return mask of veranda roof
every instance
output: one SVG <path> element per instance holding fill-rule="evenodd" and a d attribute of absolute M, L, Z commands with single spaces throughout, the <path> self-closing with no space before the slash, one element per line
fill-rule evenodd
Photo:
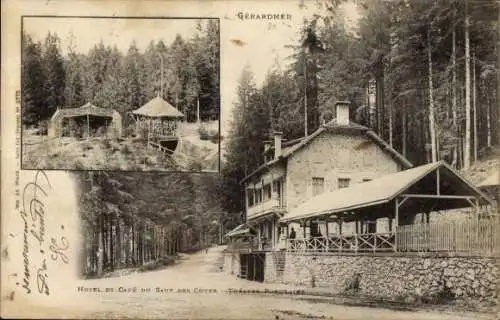
<path fill-rule="evenodd" d="M 133 114 L 151 117 L 157 117 L 178 118 L 183 118 L 184 114 L 182 113 L 173 106 L 163 99 L 161 97 L 157 96 L 138 109 L 133 111 Z"/>
<path fill-rule="evenodd" d="M 239 235 L 247 234 L 251 231 L 250 230 L 247 226 L 246 228 L 246 224 L 240 224 L 225 235 L 225 237 L 233 237 Z"/>
<path fill-rule="evenodd" d="M 391 174 L 366 182 L 353 185 L 347 188 L 342 188 L 316 196 L 304 203 L 293 209 L 280 220 L 283 222 L 298 220 L 328 214 L 340 213 L 375 206 L 389 202 L 409 189 L 429 174 L 439 168 L 445 168 L 447 176 L 455 176 L 453 183 L 456 188 L 460 187 L 462 191 L 467 189 L 467 193 L 477 195 L 481 200 L 481 204 L 492 202 L 486 195 L 473 185 L 462 177 L 453 169 L 444 162 L 440 161 Z M 427 199 L 417 199 L 421 201 Z M 431 197 L 435 195 L 430 194 Z"/>
<path fill-rule="evenodd" d="M 482 187 L 499 186 L 500 184 L 500 172 L 497 170 L 495 170 L 489 177 L 478 184 L 478 187 Z"/>

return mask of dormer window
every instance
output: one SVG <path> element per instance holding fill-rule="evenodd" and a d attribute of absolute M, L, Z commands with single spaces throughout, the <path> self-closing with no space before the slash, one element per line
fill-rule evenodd
<path fill-rule="evenodd" d="M 341 188 L 345 188 L 349 187 L 350 182 L 350 178 L 339 178 L 338 181 L 338 186 L 339 190 Z"/>

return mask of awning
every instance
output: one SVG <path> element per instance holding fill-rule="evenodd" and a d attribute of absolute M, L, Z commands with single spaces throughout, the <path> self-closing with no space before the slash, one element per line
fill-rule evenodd
<path fill-rule="evenodd" d="M 286 222 L 335 213 L 346 212 L 387 203 L 399 195 L 414 187 L 416 183 L 420 181 L 438 169 L 443 171 L 440 184 L 443 184 L 445 179 L 450 179 L 449 183 L 455 190 L 459 190 L 459 193 L 480 198 L 480 204 L 491 203 L 490 199 L 476 187 L 462 177 L 453 169 L 444 162 L 440 161 L 395 173 L 384 176 L 373 180 L 319 195 L 314 197 L 293 209 L 280 220 Z M 437 196 L 426 190 L 426 192 L 420 192 L 423 198 L 427 195 L 430 197 L 441 197 L 444 199 L 446 195 Z M 417 199 L 421 201 L 425 199 Z"/>
<path fill-rule="evenodd" d="M 232 237 L 240 235 L 248 234 L 250 233 L 250 229 L 245 225 L 247 224 L 241 224 L 239 225 L 227 233 L 226 232 L 225 237 Z"/>
<path fill-rule="evenodd" d="M 252 223 L 258 222 L 264 219 L 266 219 L 275 215 L 279 217 L 278 218 L 282 217 L 285 212 L 285 209 L 279 208 L 271 208 L 269 209 L 247 217 L 247 225 L 251 224 Z"/>

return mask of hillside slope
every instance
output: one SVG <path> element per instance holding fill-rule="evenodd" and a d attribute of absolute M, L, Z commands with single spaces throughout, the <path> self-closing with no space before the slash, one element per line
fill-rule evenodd
<path fill-rule="evenodd" d="M 178 148 L 173 155 L 167 155 L 151 147 L 147 147 L 144 141 L 133 139 L 111 139 L 101 138 L 79 139 L 67 137 L 52 139 L 42 136 L 30 136 L 23 148 L 23 168 L 28 169 L 90 170 L 100 170 L 167 171 L 215 170 L 212 164 L 204 160 L 215 148 L 201 147 L 184 140 L 180 144 Z"/>

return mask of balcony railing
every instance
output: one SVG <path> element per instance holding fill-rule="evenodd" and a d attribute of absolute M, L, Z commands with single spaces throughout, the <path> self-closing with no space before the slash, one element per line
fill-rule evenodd
<path fill-rule="evenodd" d="M 288 239 L 286 245 L 286 250 L 293 252 L 370 252 L 391 251 L 395 251 L 395 238 L 394 233 L 388 232 L 390 233 L 374 233 L 364 234 L 342 235 L 338 235 L 326 237 L 316 237 L 301 239 Z"/>
<path fill-rule="evenodd" d="M 262 202 L 258 204 L 251 206 L 248 207 L 247 212 L 247 216 L 249 217 L 260 214 L 265 212 L 269 212 L 275 210 L 281 210 L 285 208 L 284 205 L 283 201 L 278 198 L 274 197 L 274 198 L 269 199 Z"/>
<path fill-rule="evenodd" d="M 481 220 L 471 219 L 460 221 L 437 222 L 432 224 L 418 224 L 398 226 L 396 232 L 343 235 L 335 235 L 327 237 L 316 237 L 300 239 L 287 239 L 286 244 L 286 250 L 290 252 L 351 252 L 355 253 L 370 252 L 384 252 L 417 253 L 421 252 L 457 255 L 469 255 L 500 256 L 500 217 L 493 217 Z"/>

